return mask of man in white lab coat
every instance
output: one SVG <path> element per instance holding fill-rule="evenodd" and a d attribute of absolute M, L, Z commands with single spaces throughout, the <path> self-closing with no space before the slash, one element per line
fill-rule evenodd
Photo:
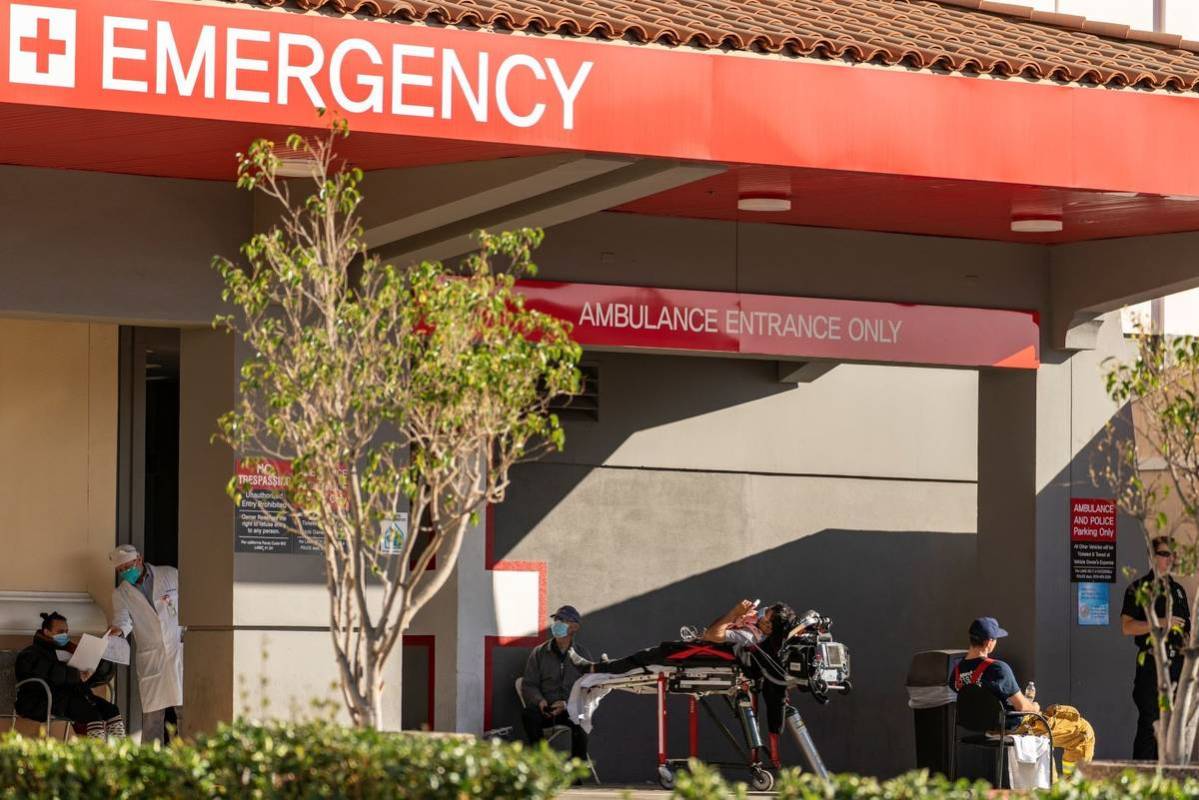
<path fill-rule="evenodd" d="M 118 584 L 113 593 L 113 617 L 109 633 L 128 637 L 132 634 L 135 650 L 134 662 L 140 693 L 142 716 L 142 743 L 164 739 L 166 711 L 174 707 L 177 721 L 181 719 L 183 698 L 183 666 L 182 633 L 178 620 L 178 572 L 174 567 L 147 565 L 133 545 L 121 545 L 110 553 L 109 558 L 116 571 Z"/>

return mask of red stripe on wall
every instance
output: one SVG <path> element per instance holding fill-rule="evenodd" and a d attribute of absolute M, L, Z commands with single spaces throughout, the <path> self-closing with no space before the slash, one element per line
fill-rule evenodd
<path fill-rule="evenodd" d="M 538 573 L 538 610 L 540 627 L 536 635 L 520 637 L 484 636 L 484 672 L 483 729 L 488 730 L 494 727 L 493 709 L 494 677 L 493 673 L 494 649 L 498 647 L 535 647 L 549 634 L 546 625 L 548 618 L 548 564 L 538 561 L 500 561 L 495 558 L 494 524 L 494 506 L 488 505 L 485 514 L 485 569 L 496 571 L 521 571 Z"/>
<path fill-rule="evenodd" d="M 430 730 L 435 730 L 435 698 L 436 676 L 436 662 L 435 647 L 436 637 L 432 635 L 409 635 L 405 634 L 402 638 L 402 646 L 417 647 L 425 647 L 427 654 L 427 668 L 428 672 L 427 685 L 427 714 L 428 726 Z"/>

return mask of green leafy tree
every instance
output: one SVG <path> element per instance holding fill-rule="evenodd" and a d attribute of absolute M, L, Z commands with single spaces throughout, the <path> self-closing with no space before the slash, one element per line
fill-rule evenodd
<path fill-rule="evenodd" d="M 1199 511 L 1199 339 L 1189 337 L 1172 338 L 1141 332 L 1136 335 L 1137 357 L 1127 362 L 1110 362 L 1105 384 L 1110 398 L 1126 408 L 1129 424 L 1109 423 L 1092 476 L 1096 483 L 1110 486 L 1119 509 L 1137 522 L 1143 536 L 1149 563 L 1154 565 L 1153 540 L 1162 535 L 1174 539 L 1175 576 L 1195 576 L 1199 562 L 1195 534 Z M 1190 763 L 1199 722 L 1199 626 L 1193 625 L 1181 648 L 1183 666 L 1178 682 L 1173 681 L 1170 670 L 1171 633 L 1176 643 L 1182 634 L 1169 586 L 1169 575 L 1155 573 L 1136 598 L 1146 612 L 1156 672 L 1161 714 L 1156 731 L 1160 764 L 1173 765 Z M 1191 619 L 1196 619 L 1198 596 L 1191 599 Z M 1164 598 L 1164 614 L 1157 614 L 1157 599 Z"/>
<path fill-rule="evenodd" d="M 244 262 L 215 259 L 232 312 L 215 321 L 244 339 L 250 353 L 241 366 L 238 406 L 220 419 L 220 439 L 265 470 L 277 459 L 290 461 L 292 473 L 285 492 L 291 508 L 280 513 L 289 531 L 319 547 L 324 559 L 332 639 L 345 706 L 356 726 L 381 728 L 384 664 L 402 657 L 401 635 L 449 577 L 465 536 L 485 505 L 503 501 L 512 466 L 563 445 L 563 433 L 550 408 L 552 398 L 579 392 L 578 350 L 565 323 L 525 307 L 514 280 L 535 270 L 530 256 L 543 235 L 533 230 L 479 236 L 479 250 L 453 270 L 433 261 L 402 267 L 384 263 L 367 251 L 359 218 L 361 172 L 338 159 L 336 145 L 346 131 L 343 124 L 322 140 L 291 136 L 286 145 L 311 160 L 312 193 L 293 201 L 292 186 L 278 175 L 280 160 L 271 141 L 257 140 L 239 158 L 238 187 L 262 193 L 278 206 L 278 222 L 243 246 Z M 410 532 L 398 540 L 391 525 L 407 510 Z M 313 534 L 303 521 L 314 523 L 322 533 Z M 229 493 L 240 500 L 235 479 Z M 439 569 L 427 569 L 436 556 Z"/>

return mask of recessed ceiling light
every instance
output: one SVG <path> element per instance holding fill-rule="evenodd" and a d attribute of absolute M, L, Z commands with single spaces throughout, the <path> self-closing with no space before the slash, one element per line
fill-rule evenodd
<path fill-rule="evenodd" d="M 789 197 L 777 195 L 751 194 L 742 194 L 738 200 L 738 209 L 742 211 L 759 212 L 785 212 L 791 210 L 791 201 Z"/>
<path fill-rule="evenodd" d="M 1040 233 L 1059 232 L 1063 230 L 1063 223 L 1060 217 L 1044 216 L 1020 216 L 1011 218 L 1010 228 L 1012 232 L 1023 233 Z"/>
<path fill-rule="evenodd" d="M 1109 197 L 1120 198 L 1134 198 L 1139 196 L 1139 192 L 1105 191 L 1102 194 Z"/>
<path fill-rule="evenodd" d="M 310 158 L 285 158 L 280 159 L 276 174 L 281 177 L 296 178 L 312 177 L 316 169 L 316 161 Z"/>
<path fill-rule="evenodd" d="M 1166 195 L 1164 199 L 1181 202 L 1199 202 L 1199 196 L 1185 195 Z"/>

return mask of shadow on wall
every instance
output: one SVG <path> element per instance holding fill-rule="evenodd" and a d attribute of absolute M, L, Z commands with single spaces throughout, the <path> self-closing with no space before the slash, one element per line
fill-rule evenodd
<path fill-rule="evenodd" d="M 903 687 L 910 657 L 916 651 L 957 645 L 973 611 L 963 600 L 974 572 L 975 536 L 961 534 L 827 530 L 733 562 L 665 587 L 586 614 L 579 643 L 596 658 L 603 651 L 613 657 L 677 637 L 680 624 L 704 625 L 742 597 L 785 600 L 801 612 L 813 607 L 833 617 L 835 636 L 850 647 L 855 688 L 850 696 L 837 696 L 821 707 L 808 696 L 798 695 L 798 704 L 830 769 L 893 775 L 911 768 L 914 757 L 913 723 Z M 596 715 L 591 750 L 604 782 L 654 781 L 656 744 L 653 697 L 612 694 L 603 701 Z M 494 706 L 498 724 L 519 724 L 519 709 L 510 680 L 520 673 L 527 650 L 503 649 L 496 653 Z M 701 756 L 713 760 L 737 757 L 710 721 L 701 716 Z M 687 754 L 686 700 L 677 698 L 670 706 L 672 755 Z M 596 582 L 615 590 L 621 581 L 615 570 L 653 569 L 653 564 L 638 564 L 632 551 L 628 564 L 597 564 Z M 574 594 L 590 594 L 551 580 L 551 605 L 576 600 Z M 788 741 L 783 756 L 785 763 L 802 763 Z M 731 714 L 724 708 L 725 723 L 734 724 Z"/>

